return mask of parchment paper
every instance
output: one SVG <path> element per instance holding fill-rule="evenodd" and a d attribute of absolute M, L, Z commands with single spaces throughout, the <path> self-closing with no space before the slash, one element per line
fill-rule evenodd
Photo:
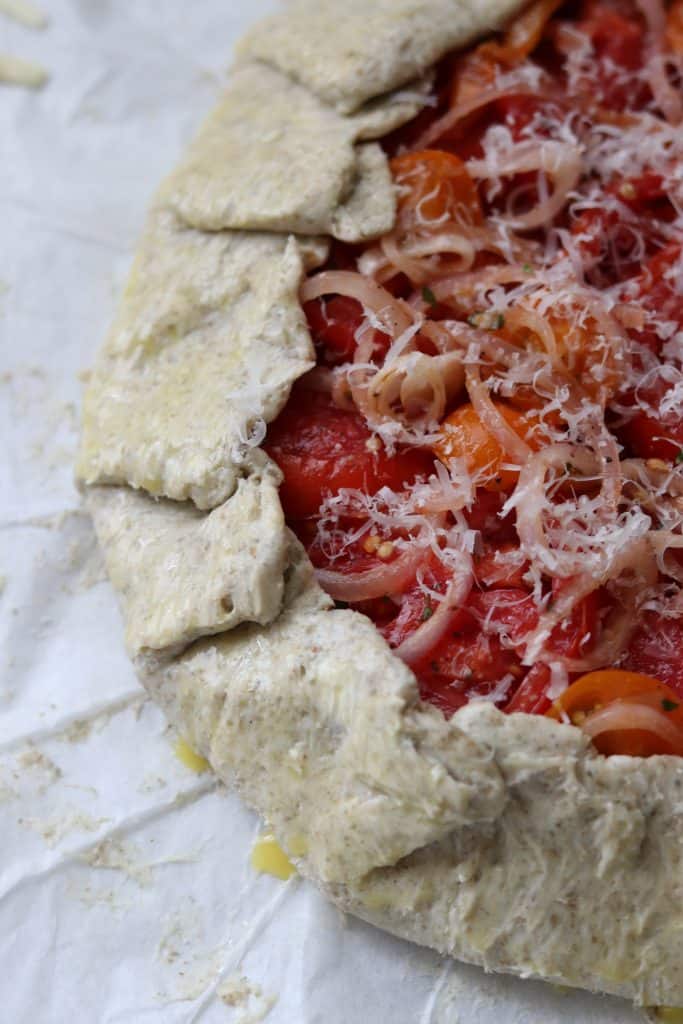
<path fill-rule="evenodd" d="M 251 871 L 248 854 L 260 823 L 208 775 L 193 775 L 174 755 L 175 738 L 139 688 L 123 652 L 121 624 L 72 481 L 81 370 L 88 366 L 106 327 L 149 196 L 216 95 L 233 43 L 249 22 L 274 6 L 259 0 L 52 0 L 48 30 L 35 34 L 0 17 L 0 50 L 42 62 L 52 76 L 41 93 L 0 85 L 0 426 L 3 434 L 0 467 L 0 665 L 0 1020 L 9 1024 L 175 1024 L 266 1021 L 270 1024 L 627 1024 L 643 1019 L 625 1003 L 487 975 L 391 938 L 340 914 L 298 878 L 285 884 Z"/>

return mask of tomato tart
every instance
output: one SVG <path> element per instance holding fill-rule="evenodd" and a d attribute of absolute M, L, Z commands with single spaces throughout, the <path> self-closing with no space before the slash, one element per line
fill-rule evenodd
<path fill-rule="evenodd" d="M 117 318 L 96 362 L 86 394 L 78 472 L 123 612 L 128 646 L 142 682 L 194 747 L 264 816 L 299 869 L 341 906 L 389 931 L 484 967 L 627 996 L 644 1005 L 683 1005 L 679 960 L 683 915 L 683 5 L 680 0 L 540 0 L 467 6 L 460 0 L 350 0 L 340 23 L 335 0 L 295 0 L 243 40 L 225 94 L 155 198 Z"/>

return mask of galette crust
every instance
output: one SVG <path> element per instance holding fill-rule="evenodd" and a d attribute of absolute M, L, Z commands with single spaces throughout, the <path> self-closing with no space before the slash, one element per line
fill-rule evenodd
<path fill-rule="evenodd" d="M 124 620 L 127 648 L 132 656 L 154 652 L 172 653 L 181 650 L 200 637 L 228 630 L 244 622 L 270 623 L 281 609 L 289 546 L 278 490 L 280 472 L 264 457 L 262 470 L 239 480 L 235 492 L 221 505 L 206 514 L 190 503 L 156 499 L 127 487 L 103 486 L 88 488 L 85 503 L 92 517 L 99 542 L 104 552 L 108 575 L 118 594 Z"/>
<path fill-rule="evenodd" d="M 379 146 L 357 145 L 358 141 L 375 139 L 415 115 L 424 100 L 424 83 L 374 104 L 354 118 L 343 117 L 284 74 L 263 64 L 250 64 L 235 71 L 219 104 L 209 115 L 180 164 L 163 185 L 157 201 L 173 209 L 188 226 L 210 231 L 237 229 L 307 233 L 325 233 L 348 242 L 358 242 L 390 230 L 395 216 L 395 198 L 386 158 Z"/>
<path fill-rule="evenodd" d="M 181 225 L 172 213 L 154 209 L 137 253 L 118 317 L 99 355 L 84 397 L 82 441 L 76 473 L 84 483 L 121 483 L 176 500 L 191 500 L 201 509 L 215 508 L 229 497 L 252 459 L 254 434 L 275 417 L 287 399 L 292 382 L 313 365 L 313 349 L 297 296 L 303 270 L 302 255 L 294 237 L 244 232 L 203 233 Z"/>
<path fill-rule="evenodd" d="M 679 966 L 683 908 L 683 761 L 676 758 L 601 757 L 579 730 L 522 714 L 506 716 L 485 702 L 471 703 L 446 722 L 439 712 L 418 702 L 414 676 L 391 654 L 372 624 L 354 613 L 326 609 L 324 597 L 304 567 L 289 586 L 283 613 L 270 627 L 248 626 L 195 645 L 168 665 L 140 665 L 144 685 L 217 773 L 266 819 L 301 872 L 315 881 L 342 907 L 391 932 L 484 967 L 629 996 L 642 1003 L 677 1005 L 683 1001 Z"/>
<path fill-rule="evenodd" d="M 356 112 L 367 102 L 406 85 L 451 50 L 465 46 L 479 36 L 503 26 L 524 4 L 517 0 L 345 0 L 342 8 L 338 0 L 290 0 L 281 10 L 255 25 L 237 48 L 238 55 L 245 61 L 260 60 L 280 70 L 305 86 L 329 105 L 346 114 Z"/>
<path fill-rule="evenodd" d="M 79 478 L 93 489 L 90 500 L 141 680 L 190 743 L 264 816 L 299 867 L 343 907 L 399 935 L 490 968 L 621 994 L 645 1003 L 683 1004 L 683 979 L 678 964 L 683 921 L 683 761 L 676 758 L 602 758 L 579 730 L 536 717 L 502 714 L 487 704 L 470 704 L 449 721 L 419 701 L 415 679 L 365 617 L 332 608 L 273 501 L 275 480 L 255 442 L 283 406 L 293 381 L 313 365 L 313 350 L 297 295 L 302 273 L 325 259 L 326 240 L 273 234 L 306 231 L 351 239 L 385 230 L 387 161 L 372 140 L 415 112 L 425 74 L 442 54 L 501 24 L 522 5 L 516 0 L 347 0 L 342 18 L 337 0 L 293 0 L 283 12 L 255 27 L 241 46 L 243 66 L 181 166 L 165 183 L 155 202 L 117 321 L 97 362 L 86 396 Z M 324 156 L 324 174 L 298 158 L 320 130 L 339 151 Z M 257 72 L 296 100 L 291 111 L 256 81 Z M 281 134 L 258 102 L 279 108 Z M 249 152 L 236 152 L 235 132 L 244 129 Z M 252 83 L 255 104 L 236 110 Z M 286 178 L 294 160 L 299 194 Z M 273 124 L 273 145 L 259 134 Z"/>

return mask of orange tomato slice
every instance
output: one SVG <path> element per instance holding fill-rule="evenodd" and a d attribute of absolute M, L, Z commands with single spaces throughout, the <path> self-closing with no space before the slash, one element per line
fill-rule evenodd
<path fill-rule="evenodd" d="M 669 687 L 651 676 L 615 669 L 607 669 L 589 673 L 581 677 L 568 687 L 546 714 L 560 721 L 567 717 L 589 735 L 597 749 L 605 755 L 619 754 L 644 757 L 661 754 L 683 755 L 683 700 Z"/>
<path fill-rule="evenodd" d="M 477 189 L 462 160 L 447 152 L 439 150 L 420 150 L 395 157 L 389 162 L 394 179 L 399 188 L 398 207 L 398 221 L 399 229 L 429 228 L 433 226 L 444 229 L 443 221 L 450 220 L 466 224 L 479 224 L 484 220 Z"/>
<path fill-rule="evenodd" d="M 490 41 L 481 44 L 459 61 L 452 87 L 451 101 L 453 106 L 468 100 L 478 92 L 493 85 L 498 68 L 502 65 L 508 68 L 514 67 L 531 54 L 541 40 L 546 24 L 564 0 L 537 0 L 515 19 L 500 42 Z"/>
<path fill-rule="evenodd" d="M 676 53 L 683 54 L 683 0 L 675 0 L 669 7 L 667 16 L 666 35 L 667 40 L 672 50 Z"/>
<path fill-rule="evenodd" d="M 484 425 L 471 404 L 467 403 L 459 407 L 441 423 L 441 438 L 433 444 L 433 451 L 446 466 L 452 458 L 460 458 L 464 460 L 466 467 L 471 474 L 486 474 L 479 485 L 487 490 L 497 492 L 511 490 L 517 482 L 518 472 L 512 469 L 504 468 L 504 464 L 512 461 L 498 441 Z M 494 403 L 497 410 L 515 433 L 535 449 L 539 446 L 531 433 L 533 425 L 524 414 L 503 403 Z"/>

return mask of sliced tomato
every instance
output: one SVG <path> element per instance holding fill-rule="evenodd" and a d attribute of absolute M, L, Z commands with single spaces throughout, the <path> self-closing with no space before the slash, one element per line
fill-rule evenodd
<path fill-rule="evenodd" d="M 504 516 L 502 512 L 506 498 L 506 494 L 486 490 L 480 487 L 476 489 L 473 503 L 466 513 L 467 521 L 470 529 L 478 531 L 489 541 L 496 544 L 510 543 L 517 544 L 518 540 L 515 523 L 515 515 L 514 511 Z"/>
<path fill-rule="evenodd" d="M 683 329 L 683 297 L 679 286 L 675 285 L 680 273 L 677 269 L 683 265 L 683 256 L 680 243 L 670 243 L 649 260 L 638 277 L 638 297 L 641 304 L 659 320 L 673 322 Z M 634 333 L 638 341 L 657 353 L 661 350 L 663 340 L 653 327 L 647 327 L 642 331 Z"/>
<path fill-rule="evenodd" d="M 450 714 L 466 703 L 468 694 L 488 695 L 505 676 L 522 677 L 524 672 L 514 645 L 535 621 L 536 610 L 527 591 L 519 588 L 507 588 L 488 592 L 474 591 L 466 605 L 456 617 L 450 630 L 416 668 L 422 697 Z M 481 628 L 485 622 L 487 626 L 486 631 Z"/>
<path fill-rule="evenodd" d="M 601 105 L 614 110 L 621 110 L 627 107 L 637 108 L 647 101 L 650 92 L 637 76 L 624 73 L 638 71 L 644 64 L 643 48 L 646 34 L 642 25 L 634 18 L 624 16 L 613 8 L 601 3 L 590 4 L 588 16 L 576 23 L 576 31 L 586 35 L 591 39 L 596 59 L 594 69 L 586 80 L 585 88 Z"/>
<path fill-rule="evenodd" d="M 435 224 L 442 230 L 444 220 L 448 219 L 467 224 L 481 224 L 483 216 L 476 186 L 462 160 L 450 153 L 442 150 L 420 150 L 394 157 L 390 163 L 392 173 L 399 190 L 398 197 L 397 228 L 405 230 L 418 228 L 424 230 Z"/>
<path fill-rule="evenodd" d="M 593 743 L 600 752 L 607 755 L 651 756 L 658 754 L 683 754 L 683 705 L 678 694 L 659 680 L 646 675 L 615 669 L 607 669 L 586 674 L 569 686 L 548 712 L 548 716 L 561 721 L 567 717 L 591 736 Z"/>
<path fill-rule="evenodd" d="M 448 465 L 451 459 L 463 459 L 469 472 L 482 474 L 482 488 L 493 492 L 510 491 L 518 480 L 518 471 L 502 467 L 511 461 L 500 444 L 484 425 L 470 403 L 461 406 L 445 419 L 441 426 L 441 437 L 433 446 L 434 452 L 441 461 Z M 506 422 L 519 437 L 524 438 L 531 447 L 539 447 L 532 434 L 533 425 L 525 415 L 503 403 L 496 403 L 496 408 Z"/>
<path fill-rule="evenodd" d="M 672 421 L 669 417 L 666 423 L 644 412 L 639 412 L 617 431 L 619 439 L 634 456 L 647 459 L 655 458 L 671 462 L 678 458 L 683 448 L 683 416 Z"/>
<path fill-rule="evenodd" d="M 421 698 L 440 708 L 448 717 L 467 702 L 473 694 L 488 695 L 502 678 L 508 675 L 516 677 L 524 674 L 519 659 L 513 650 L 505 648 L 497 636 L 484 634 L 477 630 L 448 637 L 429 658 L 416 668 Z"/>
<path fill-rule="evenodd" d="M 683 54 L 683 0 L 673 0 L 668 9 L 666 32 L 666 38 L 671 49 L 674 53 Z"/>
<path fill-rule="evenodd" d="M 551 707 L 551 702 L 547 695 L 547 691 L 551 681 L 550 670 L 547 665 L 539 663 L 533 666 L 528 672 L 518 688 L 504 708 L 507 713 L 522 712 L 529 714 L 543 714 Z"/>
<path fill-rule="evenodd" d="M 504 587 L 523 587 L 525 575 L 529 567 L 528 560 L 520 554 L 519 545 L 513 542 L 503 542 L 496 545 L 486 544 L 484 550 L 475 560 L 475 567 L 476 577 L 480 585 L 486 589 L 494 589 Z"/>
<path fill-rule="evenodd" d="M 361 304 L 355 299 L 345 296 L 335 296 L 313 300 L 305 304 L 304 309 L 316 348 L 323 363 L 330 365 L 351 361 L 357 346 L 356 335 L 364 320 L 364 316 Z M 391 342 L 391 337 L 375 329 L 373 336 L 377 356 L 384 356 Z"/>
<path fill-rule="evenodd" d="M 536 0 L 514 19 L 500 41 L 486 41 L 462 57 L 457 66 L 452 88 L 452 105 L 468 101 L 470 97 L 493 83 L 499 70 L 513 67 L 520 63 L 534 51 L 540 42 L 547 23 L 564 0 Z"/>
<path fill-rule="evenodd" d="M 443 562 L 430 552 L 426 557 L 420 573 L 420 582 L 416 580 L 403 597 L 398 616 L 382 631 L 391 647 L 397 647 L 434 613 L 436 599 L 432 599 L 425 591 L 425 586 L 438 594 L 445 594 L 453 573 Z"/>
<path fill-rule="evenodd" d="M 665 683 L 677 693 L 679 698 L 683 700 L 683 619 L 664 618 L 653 612 L 647 612 L 643 617 L 642 623 L 632 637 L 623 667 L 633 671 L 655 677 Z"/>
<path fill-rule="evenodd" d="M 417 476 L 429 474 L 433 466 L 433 455 L 424 449 L 406 449 L 388 457 L 382 448 L 377 449 L 371 433 L 360 414 L 336 408 L 328 395 L 308 389 L 304 380 L 295 386 L 287 406 L 270 428 L 264 447 L 285 474 L 280 494 L 286 517 L 293 519 L 316 515 L 326 495 L 338 493 L 341 488 L 357 488 L 372 496 L 384 485 L 398 491 L 414 482 Z"/>

